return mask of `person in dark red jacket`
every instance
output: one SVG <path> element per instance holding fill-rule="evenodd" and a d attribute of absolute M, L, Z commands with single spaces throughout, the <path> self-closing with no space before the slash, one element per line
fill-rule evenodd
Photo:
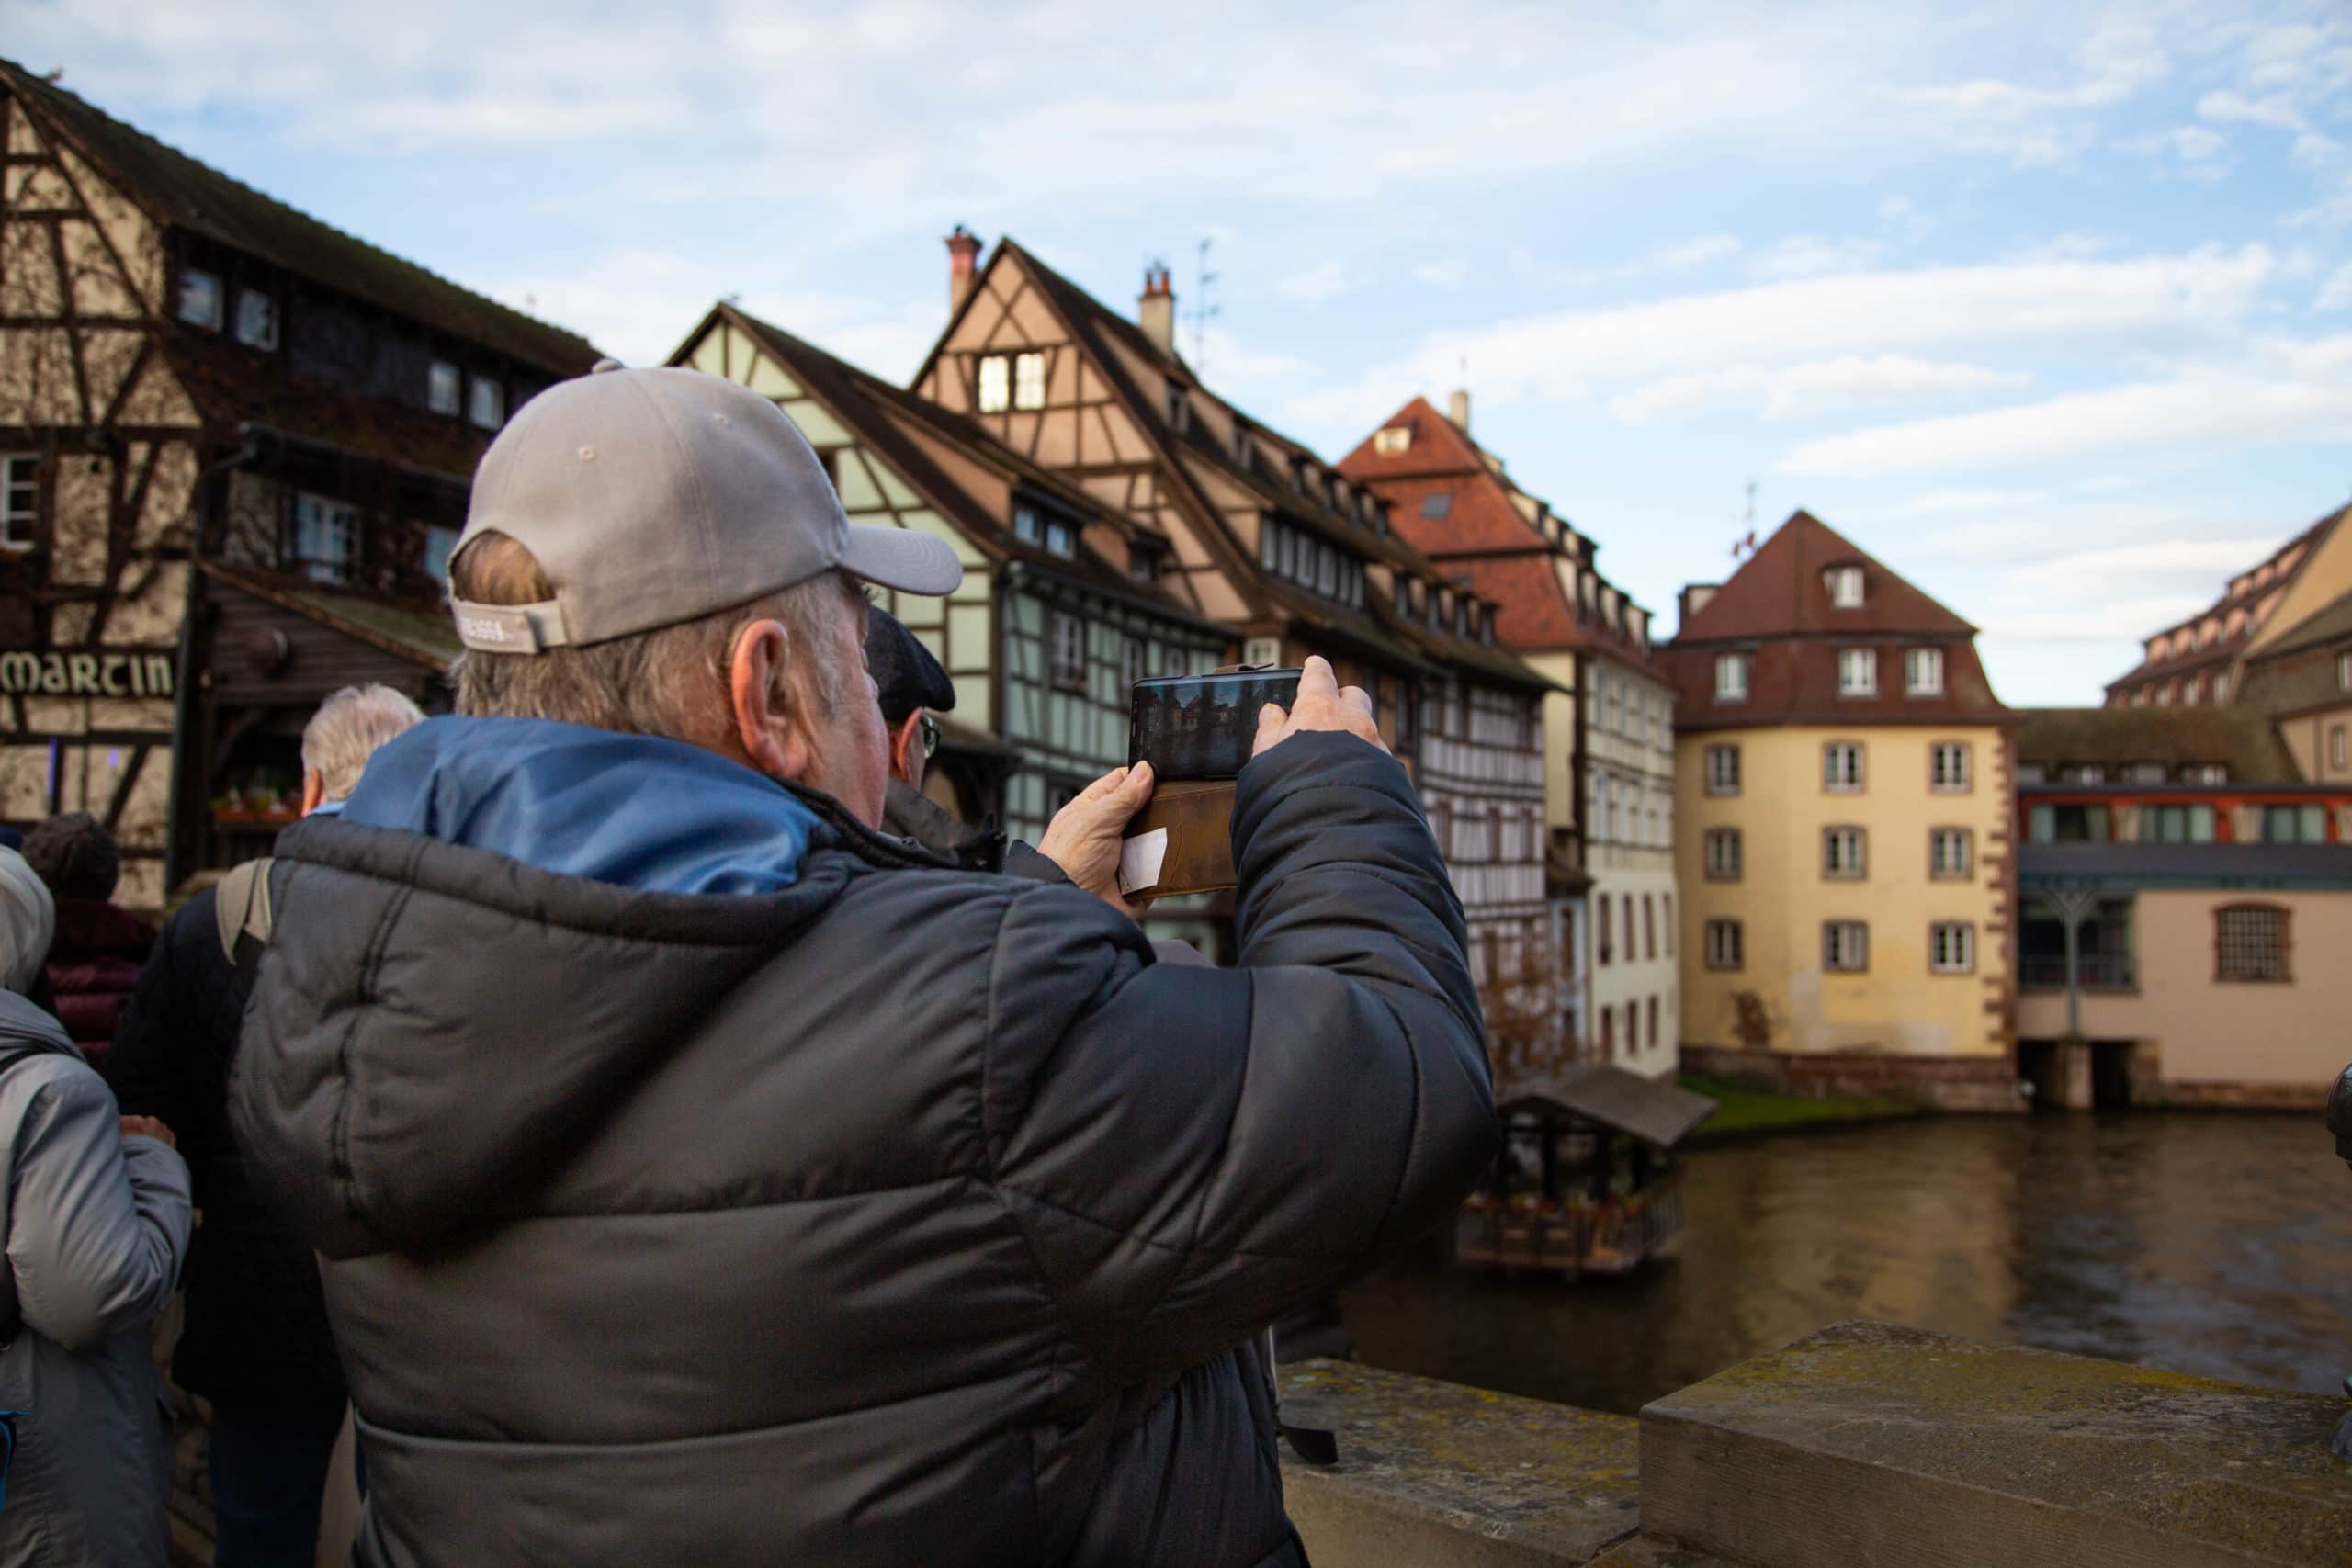
<path fill-rule="evenodd" d="M 56 908 L 55 937 L 45 969 L 55 1013 L 75 1044 L 94 1066 L 103 1062 L 157 937 L 155 928 L 111 902 L 119 878 L 119 852 L 114 838 L 98 819 L 85 811 L 54 815 L 28 833 L 22 853 L 52 894 Z"/>

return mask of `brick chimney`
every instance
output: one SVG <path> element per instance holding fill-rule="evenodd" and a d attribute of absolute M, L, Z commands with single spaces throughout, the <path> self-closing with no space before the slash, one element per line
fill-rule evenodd
<path fill-rule="evenodd" d="M 977 264 L 982 249 L 982 243 L 960 222 L 944 241 L 951 259 L 949 277 L 951 317 L 962 309 L 977 283 Z"/>
<path fill-rule="evenodd" d="M 1138 300 L 1137 323 L 1143 333 L 1164 354 L 1171 357 L 1175 356 L 1175 302 L 1170 271 L 1165 263 L 1156 262 L 1146 266 L 1143 290 Z"/>
<path fill-rule="evenodd" d="M 1449 401 L 1449 420 L 1465 434 L 1469 432 L 1470 424 L 1470 395 L 1466 389 L 1456 389 L 1451 392 Z"/>

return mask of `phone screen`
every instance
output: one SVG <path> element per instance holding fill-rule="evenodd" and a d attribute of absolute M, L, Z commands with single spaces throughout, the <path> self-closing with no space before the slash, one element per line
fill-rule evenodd
<path fill-rule="evenodd" d="M 1270 702 L 1288 707 L 1295 702 L 1302 671 L 1293 669 L 1147 679 L 1133 684 L 1129 763 L 1149 761 L 1158 779 L 1206 779 L 1236 777 L 1250 755 L 1261 709 Z"/>

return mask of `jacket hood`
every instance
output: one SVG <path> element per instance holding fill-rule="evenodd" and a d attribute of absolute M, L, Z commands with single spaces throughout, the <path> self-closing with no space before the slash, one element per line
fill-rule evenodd
<path fill-rule="evenodd" d="M 20 994 L 0 989 L 0 1050 L 11 1051 L 27 1045 L 46 1052 L 82 1058 L 59 1020 Z"/>
<path fill-rule="evenodd" d="M 713 753 L 672 740 L 537 719 L 444 717 L 420 724 L 377 750 L 339 815 L 345 823 L 396 829 L 492 852 L 550 872 L 655 892 L 754 895 L 790 886 L 820 818 L 786 786 Z"/>
<path fill-rule="evenodd" d="M 940 866 L 938 858 L 878 838 L 822 795 L 798 794 L 725 760 L 676 744 L 534 720 L 431 719 L 379 750 L 340 817 L 304 821 L 280 837 L 273 886 L 277 918 L 232 1089 L 232 1112 L 252 1164 L 283 1173 L 277 1194 L 299 1235 L 329 1256 L 424 1245 L 525 1202 L 679 1043 L 740 1002 L 738 989 L 824 911 L 863 865 Z"/>

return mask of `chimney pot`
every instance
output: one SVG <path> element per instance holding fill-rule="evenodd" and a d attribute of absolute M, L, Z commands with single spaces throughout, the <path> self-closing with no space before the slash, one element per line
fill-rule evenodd
<path fill-rule="evenodd" d="M 1156 262 L 1146 266 L 1143 289 L 1138 300 L 1137 325 L 1144 334 L 1163 355 L 1175 356 L 1175 304 L 1170 271 L 1164 263 Z"/>
<path fill-rule="evenodd" d="M 1450 394 L 1449 406 L 1449 419 L 1462 431 L 1467 434 L 1470 425 L 1470 394 L 1465 389 L 1456 389 Z"/>
<path fill-rule="evenodd" d="M 950 258 L 949 278 L 951 315 L 960 311 L 977 284 L 977 262 L 982 249 L 981 242 L 959 222 L 945 240 Z"/>

